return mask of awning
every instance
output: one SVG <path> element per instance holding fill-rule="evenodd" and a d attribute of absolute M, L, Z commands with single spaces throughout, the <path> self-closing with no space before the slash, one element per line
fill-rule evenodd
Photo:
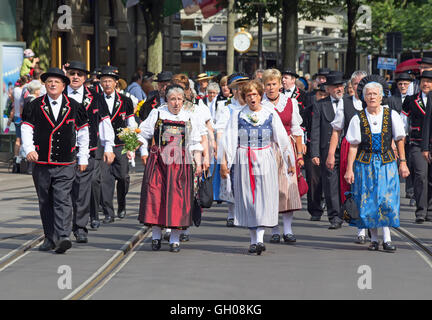
<path fill-rule="evenodd" d="M 397 66 L 395 72 L 398 73 L 405 72 L 410 70 L 416 72 L 416 71 L 419 72 L 420 70 L 419 71 L 420 64 L 417 62 L 421 61 L 421 58 L 418 58 L 414 59 L 410 59 L 403 62 L 398 65 Z"/>

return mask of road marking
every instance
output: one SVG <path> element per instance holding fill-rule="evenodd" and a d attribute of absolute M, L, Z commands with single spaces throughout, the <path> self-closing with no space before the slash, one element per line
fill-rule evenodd
<path fill-rule="evenodd" d="M 393 230 L 391 230 L 391 233 L 396 236 L 402 241 L 406 243 L 423 259 L 428 265 L 432 270 L 432 262 L 430 258 L 426 256 L 423 252 L 418 249 L 418 246 L 402 238 L 400 234 Z M 404 233 L 405 232 L 414 238 L 416 238 L 409 233 L 409 232 L 404 229 Z"/>

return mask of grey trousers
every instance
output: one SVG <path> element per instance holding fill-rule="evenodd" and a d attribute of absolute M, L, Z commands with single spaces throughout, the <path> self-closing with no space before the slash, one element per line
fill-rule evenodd
<path fill-rule="evenodd" d="M 415 211 L 416 218 L 421 218 L 432 217 L 432 167 L 426 160 L 423 156 L 421 152 L 421 148 L 416 146 L 411 145 L 410 149 L 410 153 L 411 167 L 414 171 L 410 173 L 413 175 L 414 197 L 416 201 L 416 213 Z"/>

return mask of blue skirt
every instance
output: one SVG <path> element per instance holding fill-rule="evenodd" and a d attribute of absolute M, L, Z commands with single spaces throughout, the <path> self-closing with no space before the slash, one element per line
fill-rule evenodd
<path fill-rule="evenodd" d="M 355 160 L 354 167 L 354 174 L 355 180 L 351 190 L 355 201 L 359 209 L 360 215 L 360 219 L 353 222 L 349 225 L 361 228 L 400 227 L 400 222 L 399 218 L 400 212 L 400 186 L 398 170 L 396 161 L 384 165 L 379 154 L 373 154 L 370 164 L 366 164 Z"/>
<path fill-rule="evenodd" d="M 221 181 L 220 170 L 220 164 L 218 164 L 212 163 L 209 170 L 211 174 L 212 173 L 214 168 L 214 175 L 212 183 L 213 185 L 213 195 L 214 201 L 219 201 L 220 199 L 220 185 Z M 216 168 L 213 167 L 216 165 Z"/>

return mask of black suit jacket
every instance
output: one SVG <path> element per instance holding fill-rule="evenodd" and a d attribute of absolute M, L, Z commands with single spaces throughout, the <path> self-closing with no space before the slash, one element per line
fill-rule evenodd
<path fill-rule="evenodd" d="M 400 114 L 402 111 L 402 99 L 400 94 L 396 94 L 388 98 L 388 104 L 390 108 L 396 111 Z"/>
<path fill-rule="evenodd" d="M 432 108 L 430 104 L 429 106 L 426 110 L 426 113 L 423 124 L 422 136 L 421 147 L 422 151 L 429 151 L 431 150 L 432 140 L 431 142 L 432 135 L 432 131 L 431 133 L 432 127 L 432 123 L 431 125 L 432 117 Z M 429 92 L 427 96 L 428 102 L 429 105 L 430 103 L 430 99 L 432 99 L 432 92 Z"/>
<path fill-rule="evenodd" d="M 158 108 L 161 104 L 160 95 L 158 91 L 151 91 L 148 96 L 145 102 L 141 107 L 139 113 L 139 117 L 141 121 L 144 121 L 149 115 L 152 110 Z"/>
<path fill-rule="evenodd" d="M 314 103 L 312 109 L 312 115 L 311 138 L 311 158 L 318 157 L 323 158 L 324 161 L 327 156 L 328 150 L 330 145 L 330 141 L 333 129 L 331 123 L 335 117 L 335 112 L 331 100 L 330 96 Z"/>

